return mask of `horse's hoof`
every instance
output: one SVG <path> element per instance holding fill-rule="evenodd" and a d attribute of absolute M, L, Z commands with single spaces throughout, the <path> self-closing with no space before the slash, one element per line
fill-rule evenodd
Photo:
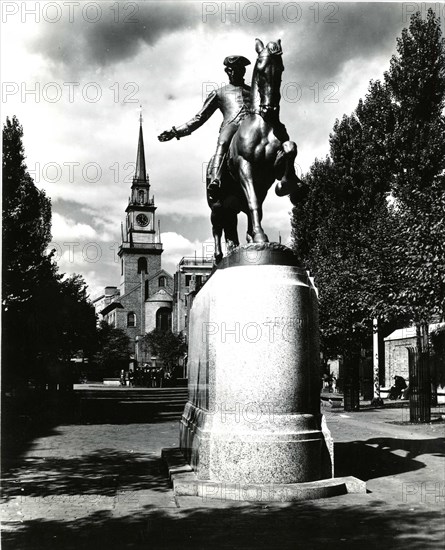
<path fill-rule="evenodd" d="M 269 242 L 267 235 L 263 232 L 259 232 L 254 235 L 253 240 L 254 243 L 265 243 Z"/>
<path fill-rule="evenodd" d="M 214 262 L 216 266 L 223 258 L 223 254 L 221 253 L 217 254 L 215 254 L 214 258 Z"/>
<path fill-rule="evenodd" d="M 238 245 L 239 247 L 239 242 L 236 242 L 231 240 L 227 240 L 226 242 L 227 252 L 229 253 L 233 251 Z"/>
<path fill-rule="evenodd" d="M 276 195 L 281 197 L 297 192 L 301 187 L 301 180 L 295 174 L 295 178 L 286 179 L 284 178 L 275 185 L 275 191 Z"/>

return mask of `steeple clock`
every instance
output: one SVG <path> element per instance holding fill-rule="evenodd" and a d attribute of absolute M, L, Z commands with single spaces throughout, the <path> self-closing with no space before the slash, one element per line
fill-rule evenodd
<path fill-rule="evenodd" d="M 118 253 L 121 263 L 121 296 L 135 289 L 146 277 L 150 277 L 161 269 L 161 256 L 163 249 L 160 240 L 160 230 L 156 227 L 154 198 L 150 196 L 150 185 L 146 167 L 141 114 L 135 174 L 132 182 L 131 193 L 126 211 L 126 218 L 125 223 L 122 227 L 122 241 Z"/>

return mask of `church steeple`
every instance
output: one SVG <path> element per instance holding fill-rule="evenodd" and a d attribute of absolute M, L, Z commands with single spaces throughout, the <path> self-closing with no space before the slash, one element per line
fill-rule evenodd
<path fill-rule="evenodd" d="M 149 180 L 148 175 L 146 169 L 145 154 L 144 145 L 142 123 L 142 107 L 140 107 L 140 123 L 138 144 L 135 175 L 134 178 L 135 182 L 140 183 L 145 183 L 149 184 Z"/>
<path fill-rule="evenodd" d="M 141 285 L 141 273 L 144 272 L 146 276 L 151 276 L 161 269 L 161 255 L 163 251 L 160 236 L 156 230 L 156 208 L 153 196 L 150 197 L 150 185 L 146 167 L 141 112 L 140 117 L 139 134 L 135 172 L 131 187 L 131 193 L 126 210 L 126 220 L 122 229 L 122 242 L 118 254 L 122 261 L 121 272 L 121 295 Z"/>

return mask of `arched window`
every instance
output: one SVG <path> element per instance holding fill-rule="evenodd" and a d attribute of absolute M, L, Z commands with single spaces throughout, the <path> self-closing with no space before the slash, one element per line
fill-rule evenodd
<path fill-rule="evenodd" d="M 133 312 L 129 312 L 127 316 L 127 327 L 135 327 L 136 325 L 136 316 Z"/>
<path fill-rule="evenodd" d="M 140 274 L 142 272 L 147 273 L 147 259 L 142 257 L 138 259 L 138 274 Z"/>
<path fill-rule="evenodd" d="M 158 280 L 158 286 L 161 287 L 165 287 L 166 285 L 166 277 L 164 276 L 160 276 Z"/>
<path fill-rule="evenodd" d="M 143 190 L 139 190 L 138 195 L 139 204 L 140 203 L 144 203 L 144 192 Z"/>
<path fill-rule="evenodd" d="M 165 307 L 161 307 L 156 313 L 156 329 L 164 331 L 171 330 L 171 310 Z"/>

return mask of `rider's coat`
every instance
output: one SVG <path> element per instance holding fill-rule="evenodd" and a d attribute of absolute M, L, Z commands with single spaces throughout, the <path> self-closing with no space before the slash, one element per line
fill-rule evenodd
<path fill-rule="evenodd" d="M 230 83 L 216 90 L 212 91 L 207 97 L 202 108 L 194 117 L 184 124 L 176 128 L 177 135 L 180 137 L 189 135 L 207 121 L 218 108 L 223 113 L 223 121 L 219 131 L 225 128 L 228 124 L 234 123 L 238 125 L 249 111 L 251 102 L 250 97 L 250 86 L 244 84 L 241 86 L 235 86 Z"/>

